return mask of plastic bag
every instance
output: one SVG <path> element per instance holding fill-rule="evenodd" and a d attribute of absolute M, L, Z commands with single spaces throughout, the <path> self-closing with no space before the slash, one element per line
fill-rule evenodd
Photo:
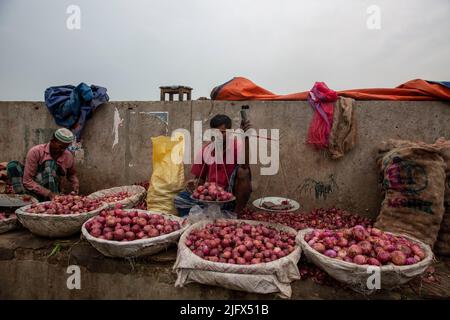
<path fill-rule="evenodd" d="M 221 210 L 219 205 L 213 205 L 209 205 L 203 208 L 198 205 L 192 207 L 189 213 L 188 219 L 191 224 L 198 222 L 202 220 L 228 219 L 236 219 L 237 215 L 230 211 L 225 210 Z"/>
<path fill-rule="evenodd" d="M 184 166 L 182 161 L 175 163 L 172 159 L 172 152 L 178 157 L 183 158 L 184 154 L 184 140 L 182 136 L 176 141 L 172 141 L 171 137 L 163 136 L 152 137 L 153 151 L 153 172 L 150 181 L 147 196 L 147 210 L 165 213 L 176 214 L 176 210 L 173 201 L 174 197 L 184 188 Z"/>

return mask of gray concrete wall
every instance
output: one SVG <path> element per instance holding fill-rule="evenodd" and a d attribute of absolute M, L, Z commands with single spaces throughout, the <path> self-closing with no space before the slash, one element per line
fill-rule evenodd
<path fill-rule="evenodd" d="M 313 113 L 307 102 L 236 102 L 214 101 L 164 102 L 131 102 L 111 102 L 99 108 L 88 123 L 83 133 L 82 149 L 76 153 L 82 193 L 89 193 L 99 189 L 128 184 L 149 179 L 152 171 L 152 152 L 151 137 L 167 134 L 178 128 L 192 130 L 193 120 L 202 120 L 206 130 L 210 118 L 217 113 L 225 113 L 233 119 L 235 128 L 239 125 L 239 111 L 242 104 L 250 104 L 250 117 L 255 128 L 280 129 L 280 172 L 274 176 L 260 176 L 258 166 L 253 166 L 254 182 L 254 192 L 252 199 L 265 195 L 289 196 L 299 201 L 306 210 L 316 207 L 338 206 L 363 215 L 375 216 L 379 209 L 381 199 L 377 184 L 377 173 L 374 159 L 377 144 L 385 139 L 398 138 L 432 142 L 440 136 L 450 138 L 450 104 L 443 102 L 417 102 L 357 101 L 356 108 L 358 127 L 357 144 L 351 152 L 339 161 L 331 160 L 304 143 Z M 1 161 L 22 160 L 30 147 L 36 144 L 46 142 L 56 125 L 42 102 L 0 102 L 0 139 Z M 330 174 L 338 186 L 325 198 L 315 193 L 315 187 L 321 183 L 326 185 L 331 183 Z M 117 141 L 115 134 L 115 116 L 119 115 L 122 124 L 117 127 Z M 166 113 L 169 117 L 166 124 L 160 116 Z M 186 166 L 186 176 L 190 167 Z"/>

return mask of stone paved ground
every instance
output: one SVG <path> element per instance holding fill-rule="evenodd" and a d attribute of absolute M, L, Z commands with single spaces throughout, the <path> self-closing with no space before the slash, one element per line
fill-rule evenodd
<path fill-rule="evenodd" d="M 72 299 L 81 298 L 100 299 L 104 298 L 129 299 L 275 299 L 276 295 L 260 295 L 195 284 L 190 284 L 183 288 L 174 288 L 176 274 L 171 270 L 176 256 L 176 247 L 171 248 L 167 251 L 153 256 L 131 260 L 106 258 L 86 241 L 77 236 L 66 239 L 48 239 L 37 237 L 23 229 L 0 235 L 0 299 L 34 298 Z M 292 285 L 293 294 L 291 299 L 450 299 L 450 260 L 435 261 L 433 266 L 434 270 L 395 290 L 381 290 L 367 296 L 343 287 L 318 284 L 310 279 L 295 281 Z M 76 264 L 82 268 L 83 290 L 67 290 L 65 283 L 68 276 L 66 272 L 67 265 Z"/>

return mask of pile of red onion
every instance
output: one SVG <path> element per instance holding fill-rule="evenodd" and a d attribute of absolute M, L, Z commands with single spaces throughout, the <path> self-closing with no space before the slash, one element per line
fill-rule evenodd
<path fill-rule="evenodd" d="M 270 262 L 286 256 L 293 252 L 295 248 L 295 235 L 262 225 L 252 225 L 247 223 L 227 220 L 218 220 L 213 223 L 208 224 L 203 228 L 194 231 L 187 236 L 185 243 L 196 255 L 206 260 L 223 263 L 246 265 L 264 263 Z"/>
<path fill-rule="evenodd" d="M 247 208 L 242 212 L 239 217 L 246 220 L 253 220 L 284 224 L 297 230 L 309 228 L 322 229 L 339 229 L 352 227 L 356 225 L 360 225 L 368 227 L 372 225 L 372 221 L 368 218 L 353 214 L 337 208 L 321 209 L 315 209 L 308 213 L 304 212 L 285 212 L 275 213 L 263 211 L 251 212 Z"/>
<path fill-rule="evenodd" d="M 90 199 L 84 196 L 76 195 L 58 195 L 54 197 L 52 201 L 43 203 L 34 203 L 25 211 L 29 213 L 42 214 L 65 215 L 76 214 L 88 212 L 92 211 L 98 208 L 102 205 L 101 201 L 97 199 Z"/>
<path fill-rule="evenodd" d="M 423 249 L 417 244 L 403 237 L 391 235 L 378 229 L 358 225 L 354 227 L 338 230 L 315 230 L 305 236 L 304 240 L 315 250 L 331 258 L 361 265 L 373 265 L 378 266 L 392 264 L 399 266 L 410 265 L 417 263 L 424 259 L 426 255 Z"/>
<path fill-rule="evenodd" d="M 116 204 L 114 209 L 101 211 L 99 215 L 89 220 L 85 225 L 86 229 L 93 237 L 113 241 L 129 241 L 152 238 L 171 233 L 180 229 L 180 225 L 178 221 L 171 220 L 159 214 L 153 214 L 135 211 L 124 211 L 121 204 Z"/>
<path fill-rule="evenodd" d="M 345 284 L 341 283 L 330 276 L 324 271 L 312 263 L 308 262 L 305 257 L 306 256 L 302 255 L 298 265 L 299 270 L 301 278 L 301 280 L 311 279 L 314 282 L 321 285 L 326 285 L 336 287 L 345 287 Z"/>
<path fill-rule="evenodd" d="M 196 199 L 208 201 L 226 201 L 230 200 L 234 197 L 231 193 L 227 192 L 220 186 L 213 182 L 208 183 L 207 181 L 204 185 L 202 185 L 198 186 L 192 194 L 192 197 Z"/>
<path fill-rule="evenodd" d="M 116 192 L 116 193 L 97 198 L 100 201 L 111 203 L 118 202 L 127 198 L 131 197 L 133 194 L 130 193 L 125 191 L 119 191 L 121 192 Z"/>

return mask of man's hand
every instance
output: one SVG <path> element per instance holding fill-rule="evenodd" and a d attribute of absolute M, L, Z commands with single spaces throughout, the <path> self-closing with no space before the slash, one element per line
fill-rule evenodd
<path fill-rule="evenodd" d="M 192 180 L 188 180 L 185 185 L 185 188 L 188 192 L 193 193 L 195 189 L 197 182 L 197 180 L 193 179 Z"/>
<path fill-rule="evenodd" d="M 241 121 L 241 129 L 245 132 L 251 128 L 252 128 L 252 126 L 249 120 L 245 120 L 247 121 Z"/>

